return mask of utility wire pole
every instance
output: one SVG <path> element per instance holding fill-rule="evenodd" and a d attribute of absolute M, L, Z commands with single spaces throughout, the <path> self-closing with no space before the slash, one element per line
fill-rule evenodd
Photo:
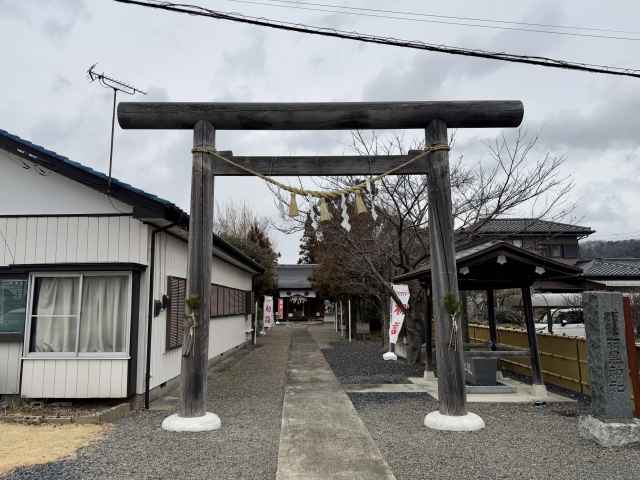
<path fill-rule="evenodd" d="M 138 94 L 146 95 L 147 93 L 122 81 L 118 80 L 106 75 L 105 73 L 98 73 L 94 70 L 97 64 L 94 64 L 88 69 L 87 74 L 91 82 L 98 81 L 103 87 L 112 89 L 113 93 L 112 121 L 111 124 L 110 149 L 108 173 L 108 192 L 110 192 L 111 188 L 113 153 L 116 104 L 117 93 L 121 92 L 131 96 Z"/>

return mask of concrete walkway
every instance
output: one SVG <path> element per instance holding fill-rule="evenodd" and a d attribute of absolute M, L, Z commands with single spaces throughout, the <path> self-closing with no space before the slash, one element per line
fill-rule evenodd
<path fill-rule="evenodd" d="M 332 326 L 292 327 L 291 341 L 283 410 L 276 480 L 356 479 L 379 480 L 395 480 L 394 476 L 346 394 L 341 387 L 326 361 L 319 346 L 335 336 Z"/>

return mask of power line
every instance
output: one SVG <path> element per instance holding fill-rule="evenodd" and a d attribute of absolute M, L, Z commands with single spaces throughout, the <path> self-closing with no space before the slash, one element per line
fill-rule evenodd
<path fill-rule="evenodd" d="M 591 33 L 585 33 L 550 30 L 544 30 L 537 28 L 512 27 L 501 25 L 489 25 L 459 21 L 431 19 L 427 18 L 419 18 L 403 16 L 394 16 L 386 14 L 368 13 L 364 11 L 350 11 L 313 7 L 317 5 L 334 8 L 386 12 L 385 10 L 367 9 L 361 9 L 354 7 L 343 7 L 338 5 L 313 3 L 282 0 L 267 0 L 267 2 L 255 0 L 225 0 L 229 2 L 253 5 L 310 11 L 347 15 L 405 21 L 440 24 L 497 30 L 525 32 L 542 34 L 599 39 L 634 41 L 640 41 L 640 37 L 616 36 Z M 454 19 L 458 17 L 439 16 L 436 18 L 450 18 Z M 422 14 L 413 14 L 408 12 L 402 14 L 422 16 Z M 476 20 L 479 21 L 489 21 L 487 20 Z"/>
<path fill-rule="evenodd" d="M 355 7 L 332 4 L 301 1 L 297 0 L 264 0 L 273 3 L 297 4 L 337 8 L 348 10 L 397 14 L 433 18 L 439 18 L 481 22 L 518 25 L 571 30 L 598 31 L 612 33 L 635 34 L 640 34 L 640 31 L 633 31 L 595 27 L 590 27 L 570 25 L 560 25 L 497 19 L 493 19 L 477 17 L 466 17 L 419 12 L 378 9 L 361 7 Z"/>
<path fill-rule="evenodd" d="M 640 78 L 640 70 L 635 69 L 574 62 L 547 57 L 520 55 L 503 52 L 495 52 L 451 46 L 440 44 L 431 44 L 419 41 L 412 41 L 390 37 L 386 37 L 315 26 L 303 24 L 217 11 L 194 5 L 168 3 L 170 2 L 128 0 L 114 0 L 119 3 L 132 4 L 162 10 L 259 26 L 282 30 L 328 37 L 352 40 L 367 43 L 386 45 L 465 56 L 547 67 L 613 75 Z"/>

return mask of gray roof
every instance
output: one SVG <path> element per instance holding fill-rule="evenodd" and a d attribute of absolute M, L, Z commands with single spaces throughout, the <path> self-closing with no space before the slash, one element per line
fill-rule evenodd
<path fill-rule="evenodd" d="M 595 232 L 589 227 L 581 226 L 537 219 L 538 218 L 495 218 L 487 221 L 479 226 L 476 231 L 474 225 L 458 230 L 459 233 L 467 232 L 471 232 L 482 235 L 489 234 L 568 234 L 589 235 Z"/>
<path fill-rule="evenodd" d="M 579 269 L 519 247 L 516 247 L 511 243 L 500 240 L 493 240 L 471 246 L 460 248 L 456 248 L 455 257 L 457 267 L 463 266 L 467 262 L 471 261 L 481 256 L 498 250 L 515 253 L 523 258 L 527 258 L 532 261 L 551 270 L 561 271 L 575 275 L 579 274 Z M 423 262 L 413 271 L 393 277 L 393 282 L 411 280 L 430 274 L 431 269 L 430 258 Z"/>
<path fill-rule="evenodd" d="M 311 278 L 313 274 L 313 270 L 316 264 L 284 264 L 277 267 L 277 274 L 278 278 L 277 283 L 279 289 L 311 289 L 312 287 Z"/>
<path fill-rule="evenodd" d="M 640 259 L 636 258 L 598 258 L 579 263 L 579 268 L 581 268 L 585 277 L 602 278 L 608 278 L 621 277 L 625 278 L 636 277 L 640 278 Z"/>

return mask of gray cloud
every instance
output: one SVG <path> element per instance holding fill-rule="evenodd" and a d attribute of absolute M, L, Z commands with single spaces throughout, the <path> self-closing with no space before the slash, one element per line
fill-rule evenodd
<path fill-rule="evenodd" d="M 576 105 L 570 109 L 565 107 L 553 112 L 545 118 L 538 121 L 535 125 L 545 143 L 558 148 L 568 148 L 595 151 L 601 151 L 609 149 L 623 150 L 636 148 L 640 147 L 640 93 L 629 85 L 620 85 L 620 89 L 598 96 L 594 104 L 590 104 L 586 109 L 584 105 Z"/>
<path fill-rule="evenodd" d="M 508 63 L 470 57 L 463 57 L 438 53 L 421 52 L 414 55 L 409 65 L 396 64 L 390 65 L 380 71 L 377 76 L 366 85 L 363 94 L 365 99 L 416 100 L 430 99 L 442 95 L 449 85 L 467 81 L 477 82 L 507 67 Z M 536 55 L 541 55 L 558 45 L 563 39 L 554 37 L 539 38 L 512 31 L 501 31 L 491 38 L 484 50 L 493 51 L 504 51 L 507 45 L 511 53 L 531 54 L 535 48 Z M 525 17 L 523 21 L 544 23 L 549 22 L 560 23 L 564 16 L 557 5 L 547 5 L 544 10 L 535 10 Z M 478 47 L 471 34 L 467 33 L 455 45 L 470 48 Z M 488 96 L 496 96 L 491 91 Z"/>
<path fill-rule="evenodd" d="M 579 205 L 575 215 L 602 233 L 639 229 L 628 225 L 640 212 L 636 201 L 640 172 L 635 130 L 640 102 L 631 81 L 422 52 L 279 32 L 179 15 L 171 15 L 109 2 L 58 1 L 54 2 L 0 0 L 2 12 L 0 41 L 15 48 L 4 50 L 5 61 L 12 69 L 0 78 L 0 87 L 5 95 L 0 107 L 1 127 L 102 171 L 107 169 L 111 120 L 111 92 L 86 81 L 83 71 L 98 58 L 110 73 L 147 88 L 149 95 L 135 100 L 242 101 L 305 101 L 464 98 L 520 98 L 524 101 L 529 131 L 540 134 L 546 149 L 567 155 L 569 161 L 563 174 L 573 174 L 577 185 L 573 200 Z M 633 66 L 635 53 L 622 43 L 414 23 L 307 13 L 282 9 L 278 18 L 458 45 Z M 114 174 L 123 180 L 188 208 L 191 134 L 185 131 L 124 131 L 116 129 Z M 541 8 L 532 0 L 497 5 L 451 0 L 440 13 L 561 23 L 569 11 L 572 23 L 633 29 L 640 7 L 631 3 L 621 10 L 603 10 L 597 0 L 550 2 Z M 249 154 L 350 154 L 349 132 L 223 132 L 217 135 L 218 148 Z M 228 177 L 216 179 L 216 197 L 219 202 L 245 202 L 262 215 L 278 216 L 267 188 L 257 179 Z M 460 130 L 454 156 L 464 153 L 463 162 L 488 161 L 484 142 L 500 134 L 498 130 Z M 298 237 L 276 236 L 285 261 L 296 261 Z M 273 17 L 273 9 L 255 6 L 242 12 Z M 407 0 L 406 10 L 427 11 L 424 2 Z M 407 142 L 422 135 L 418 130 L 407 132 Z"/>
<path fill-rule="evenodd" d="M 37 0 L 22 0 L 18 2 L 10 0 L 0 0 L 0 10 L 5 15 L 9 16 L 26 24 L 31 26 L 38 24 L 46 35 L 55 39 L 60 39 L 68 35 L 79 21 L 88 21 L 91 17 L 90 12 L 85 0 L 58 0 L 51 2 L 44 2 Z"/>

